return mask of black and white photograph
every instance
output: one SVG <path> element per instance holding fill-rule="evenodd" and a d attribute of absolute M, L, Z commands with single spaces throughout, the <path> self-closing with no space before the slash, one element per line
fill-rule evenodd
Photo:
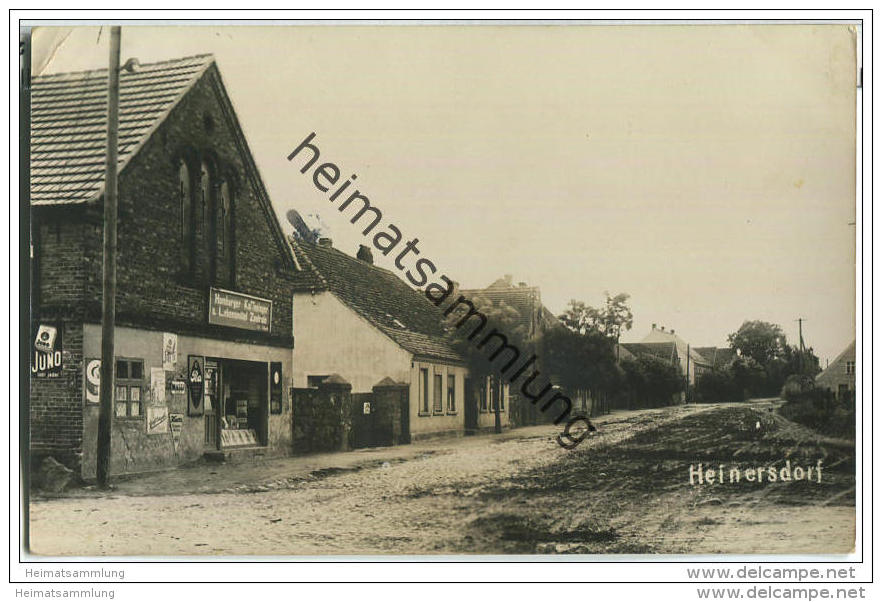
<path fill-rule="evenodd" d="M 20 195 L 23 222 L 20 362 L 27 370 L 19 401 L 21 491 L 21 555 L 30 561 L 223 559 L 604 562 L 746 557 L 862 563 L 871 425 L 865 366 L 871 338 L 863 330 L 864 260 L 862 166 L 863 21 L 398 21 L 34 21 L 22 31 Z"/>

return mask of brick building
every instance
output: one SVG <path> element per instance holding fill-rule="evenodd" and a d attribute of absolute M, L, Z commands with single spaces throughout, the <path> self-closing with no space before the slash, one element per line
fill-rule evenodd
<path fill-rule="evenodd" d="M 251 448 L 270 455 L 290 452 L 292 417 L 287 392 L 292 372 L 292 258 L 212 56 L 197 56 L 141 66 L 136 72 L 121 72 L 116 370 L 111 473 L 118 474 L 160 469 L 229 449 Z M 32 85 L 31 192 L 32 222 L 32 319 L 34 338 L 29 406 L 31 463 L 50 454 L 88 478 L 95 474 L 101 308 L 103 188 L 105 152 L 107 71 L 100 70 L 35 77 Z"/>

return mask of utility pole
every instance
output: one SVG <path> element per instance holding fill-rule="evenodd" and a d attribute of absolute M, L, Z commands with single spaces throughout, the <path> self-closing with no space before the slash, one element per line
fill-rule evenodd
<path fill-rule="evenodd" d="M 799 325 L 799 340 L 800 350 L 798 362 L 799 373 L 802 374 L 804 373 L 804 346 L 802 330 L 802 324 L 804 319 L 800 317 L 797 321 Z"/>
<path fill-rule="evenodd" d="M 685 386 L 685 398 L 686 403 L 690 403 L 690 394 L 689 387 L 690 381 L 689 377 L 690 359 L 690 344 L 687 344 L 686 363 Z"/>
<path fill-rule="evenodd" d="M 100 487 L 105 488 L 109 485 L 115 365 L 114 343 L 116 277 L 117 217 L 117 180 L 119 109 L 120 45 L 121 31 L 119 26 L 112 26 L 110 34 L 110 47 L 108 72 L 107 137 L 104 203 L 102 310 L 102 324 L 99 411 L 97 446 L 97 479 Z"/>

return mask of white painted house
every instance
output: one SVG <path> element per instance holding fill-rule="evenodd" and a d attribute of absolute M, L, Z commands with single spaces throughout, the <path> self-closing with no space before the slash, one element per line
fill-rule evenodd
<path fill-rule="evenodd" d="M 333 248 L 329 239 L 322 239 L 317 245 L 290 237 L 290 243 L 297 266 L 295 292 L 293 296 L 293 387 L 298 388 L 314 386 L 332 374 L 338 374 L 351 384 L 353 393 L 368 392 L 385 377 L 409 385 L 410 433 L 413 440 L 428 435 L 460 435 L 466 432 L 493 428 L 495 421 L 495 404 L 498 398 L 503 428 L 509 425 L 508 386 L 496 396 L 489 382 L 472 384 L 464 359 L 452 347 L 444 332 L 441 312 L 420 292 L 409 287 L 393 272 L 373 265 L 368 255 L 361 260 Z"/>

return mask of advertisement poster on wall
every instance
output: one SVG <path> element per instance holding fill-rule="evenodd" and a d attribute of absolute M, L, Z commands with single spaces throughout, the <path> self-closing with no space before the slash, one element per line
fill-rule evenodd
<path fill-rule="evenodd" d="M 52 325 L 40 324 L 34 337 L 33 350 L 31 358 L 31 375 L 35 378 L 59 378 L 62 373 L 63 362 L 62 349 L 62 337 L 60 329 Z"/>
<path fill-rule="evenodd" d="M 168 410 L 167 406 L 147 406 L 146 411 L 147 424 L 146 429 L 147 435 L 158 435 L 167 433 L 169 429 Z"/>
<path fill-rule="evenodd" d="M 177 366 L 177 350 L 178 340 L 176 334 L 175 333 L 163 333 L 162 368 L 167 371 L 175 371 Z"/>
<path fill-rule="evenodd" d="M 101 360 L 96 358 L 90 358 L 85 361 L 84 387 L 86 404 L 98 404 L 100 400 L 100 376 Z"/>
<path fill-rule="evenodd" d="M 197 416 L 203 415 L 204 411 L 203 398 L 204 376 L 203 365 L 204 367 L 204 358 L 201 356 L 188 356 L 188 363 L 187 381 L 189 392 L 188 415 Z"/>

